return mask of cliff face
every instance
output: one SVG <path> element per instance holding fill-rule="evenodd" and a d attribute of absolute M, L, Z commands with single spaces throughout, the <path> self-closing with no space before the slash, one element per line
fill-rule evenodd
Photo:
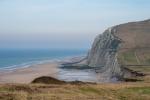
<path fill-rule="evenodd" d="M 93 43 L 91 51 L 89 53 L 87 63 L 90 67 L 104 67 L 108 62 L 108 61 L 112 55 L 116 56 L 117 49 L 119 48 L 119 43 L 120 45 L 121 41 L 119 38 L 115 37 L 113 33 L 114 33 L 114 29 L 113 31 L 110 27 L 109 29 L 104 32 L 105 33 L 98 35 L 100 36 L 97 36 Z"/>
<path fill-rule="evenodd" d="M 105 78 L 105 80 L 112 80 L 110 79 L 114 77 L 118 78 L 116 77 L 121 77 L 123 75 L 122 70 L 120 67 L 119 63 L 118 62 L 117 56 L 117 52 L 120 46 L 121 40 L 117 37 L 114 35 L 115 29 L 111 28 L 108 29 L 102 34 L 96 37 L 96 38 L 92 46 L 92 48 L 88 55 L 87 62 L 88 66 L 93 67 L 97 67 L 99 69 L 99 73 L 101 73 L 101 77 Z"/>
<path fill-rule="evenodd" d="M 144 48 L 149 48 L 150 46 L 150 20 L 145 20 L 147 21 L 135 22 L 134 22 L 118 25 L 108 29 L 102 34 L 96 37 L 87 58 L 87 65 L 91 67 L 94 67 L 99 68 L 99 72 L 103 75 L 100 76 L 107 76 L 107 78 L 111 79 L 112 77 L 116 77 L 116 78 L 129 76 L 130 77 L 132 75 L 130 71 L 120 66 L 127 64 L 134 59 L 135 60 L 139 60 L 139 61 L 134 61 L 137 62 L 133 64 L 136 64 L 141 60 L 138 59 L 140 58 L 136 56 L 141 54 L 137 51 L 139 50 L 143 53 L 149 52 L 150 50 L 150 49 L 146 50 L 146 52 Z M 126 59 L 123 55 L 127 53 L 129 53 L 129 56 L 132 55 L 134 56 L 133 57 Z M 131 53 L 128 51 L 133 51 L 133 54 Z M 145 60 L 149 60 L 150 56 Z"/>

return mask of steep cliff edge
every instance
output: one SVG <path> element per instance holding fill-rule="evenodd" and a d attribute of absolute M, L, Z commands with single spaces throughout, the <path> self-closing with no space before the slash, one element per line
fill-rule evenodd
<path fill-rule="evenodd" d="M 146 20 L 144 21 L 136 22 L 132 22 L 115 26 L 108 29 L 102 34 L 96 37 L 87 58 L 87 64 L 88 66 L 98 68 L 100 73 L 101 73 L 101 77 L 105 76 L 105 78 L 109 80 L 110 79 L 115 77 L 116 78 L 124 78 L 128 77 L 135 76 L 136 72 L 135 73 L 125 68 L 127 65 L 132 64 L 132 65 L 149 64 L 150 58 L 150 20 Z M 142 56 L 145 55 L 144 57 Z"/>
<path fill-rule="evenodd" d="M 99 73 L 102 73 L 103 75 L 100 76 L 103 76 L 104 74 L 105 77 L 106 78 L 118 77 L 122 76 L 121 69 L 119 64 L 117 60 L 117 52 L 119 48 L 119 46 L 121 42 L 121 40 L 117 37 L 114 35 L 115 30 L 112 28 L 108 28 L 110 29 L 107 29 L 104 33 L 99 35 L 100 36 L 97 36 L 93 43 L 92 48 L 88 55 L 87 61 L 87 65 L 91 67 L 95 67 L 99 69 Z"/>
<path fill-rule="evenodd" d="M 87 60 L 87 64 L 91 67 L 104 67 L 107 63 L 108 65 L 108 61 L 112 56 L 110 55 L 116 56 L 116 53 L 119 47 L 119 45 L 121 42 L 121 40 L 117 37 L 114 35 L 114 30 L 112 28 L 108 28 L 110 29 L 107 29 L 104 33 L 99 35 L 100 36 L 97 36 L 93 43 L 92 48 L 89 53 L 88 56 Z"/>

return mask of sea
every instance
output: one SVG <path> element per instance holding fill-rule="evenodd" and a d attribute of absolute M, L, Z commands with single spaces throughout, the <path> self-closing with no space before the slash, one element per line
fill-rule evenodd
<path fill-rule="evenodd" d="M 40 64 L 53 61 L 62 60 L 66 58 L 71 57 L 85 55 L 87 52 L 87 50 L 82 50 L 84 49 L 79 50 L 67 49 L 3 49 L 1 50 L 0 51 L 0 70 L 11 70 L 19 68 L 30 67 L 31 65 Z"/>

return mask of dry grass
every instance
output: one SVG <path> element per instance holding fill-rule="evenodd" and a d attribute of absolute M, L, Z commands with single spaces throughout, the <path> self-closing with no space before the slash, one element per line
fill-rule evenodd
<path fill-rule="evenodd" d="M 49 85 L 41 84 L 6 84 L 0 85 L 0 100 L 150 100 L 150 82 L 136 82 L 134 83 L 117 83 L 97 84 L 85 84 L 77 85 L 69 84 L 59 85 L 53 84 Z"/>

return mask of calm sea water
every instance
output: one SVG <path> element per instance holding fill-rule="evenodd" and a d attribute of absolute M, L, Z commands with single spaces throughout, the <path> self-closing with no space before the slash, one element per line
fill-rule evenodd
<path fill-rule="evenodd" d="M 27 67 L 34 64 L 38 64 L 51 61 L 54 60 L 60 60 L 66 57 L 68 57 L 82 55 L 86 54 L 87 51 L 85 50 L 57 50 L 59 49 L 51 50 L 12 50 L 9 49 L 5 50 L 0 50 L 0 69 L 7 70 L 14 69 L 22 67 Z"/>

